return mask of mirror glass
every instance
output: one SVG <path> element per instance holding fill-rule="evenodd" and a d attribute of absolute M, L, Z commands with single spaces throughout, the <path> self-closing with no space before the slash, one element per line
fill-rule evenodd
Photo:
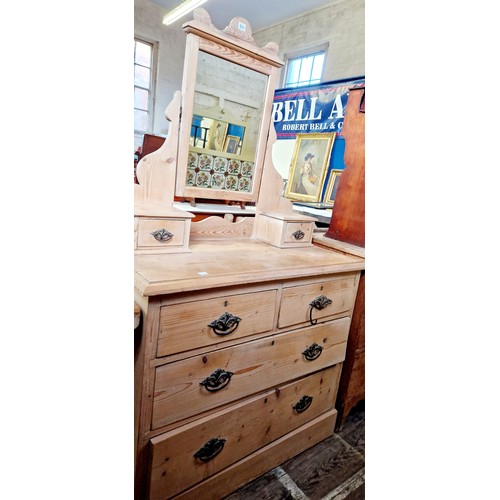
<path fill-rule="evenodd" d="M 198 57 L 190 137 L 186 186 L 252 193 L 255 173 L 255 162 L 263 111 L 268 76 L 205 52 L 200 51 Z"/>

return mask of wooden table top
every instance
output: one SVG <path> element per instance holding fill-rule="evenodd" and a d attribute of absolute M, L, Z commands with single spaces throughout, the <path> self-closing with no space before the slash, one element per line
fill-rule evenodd
<path fill-rule="evenodd" d="M 360 270 L 364 269 L 364 258 L 358 257 L 315 246 L 283 249 L 277 248 L 260 241 L 247 239 L 243 240 L 197 242 L 190 244 L 190 253 L 145 255 L 135 255 L 135 285 L 141 295 L 148 296 L 243 284 L 247 284 L 286 279 Z"/>

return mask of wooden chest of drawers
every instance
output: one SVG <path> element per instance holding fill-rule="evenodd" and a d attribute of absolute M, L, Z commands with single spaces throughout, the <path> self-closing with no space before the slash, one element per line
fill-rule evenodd
<path fill-rule="evenodd" d="M 279 249 L 254 240 L 238 241 L 191 245 L 192 252 L 172 255 L 136 255 L 136 301 L 141 307 L 144 319 L 141 339 L 136 358 L 136 388 L 138 392 L 136 432 L 136 499 L 194 498 L 218 499 L 256 477 L 332 434 L 336 417 L 334 406 L 363 259 L 314 247 Z"/>

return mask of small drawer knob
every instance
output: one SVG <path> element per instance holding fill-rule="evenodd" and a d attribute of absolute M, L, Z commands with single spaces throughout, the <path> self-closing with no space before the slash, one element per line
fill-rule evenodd
<path fill-rule="evenodd" d="M 304 238 L 305 234 L 303 231 L 299 230 L 298 230 L 291 234 L 295 239 L 299 240 Z"/>

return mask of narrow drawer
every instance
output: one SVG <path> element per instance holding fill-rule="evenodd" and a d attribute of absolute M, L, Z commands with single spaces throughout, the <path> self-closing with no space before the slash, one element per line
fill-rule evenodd
<path fill-rule="evenodd" d="M 212 475 L 333 408 L 335 394 L 340 372 L 340 364 L 235 405 L 227 409 L 151 439 L 152 461 L 150 479 L 150 500 L 169 498 Z"/>
<path fill-rule="evenodd" d="M 184 243 L 187 219 L 145 218 L 140 217 L 138 222 L 137 249 L 146 248 L 182 247 Z"/>
<path fill-rule="evenodd" d="M 336 315 L 344 312 L 347 314 L 352 310 L 355 299 L 355 290 L 356 279 L 354 275 L 349 277 L 324 282 L 286 287 L 283 291 L 279 314 L 278 324 L 279 328 L 289 327 L 293 325 L 310 324 L 310 320 L 314 321 L 325 321 Z M 313 301 L 317 304 L 317 309 L 311 305 Z"/>
<path fill-rule="evenodd" d="M 242 338 L 246 336 L 273 330 L 277 293 L 276 289 L 252 293 L 222 296 L 212 299 L 175 304 L 162 307 L 160 314 L 160 328 L 157 351 L 158 357 L 219 343 L 229 339 Z"/>
<path fill-rule="evenodd" d="M 309 222 L 289 222 L 285 224 L 283 239 L 284 237 L 284 243 L 294 243 L 296 244 L 310 242 L 312 238 L 313 228 L 313 223 Z"/>
<path fill-rule="evenodd" d="M 331 322 L 268 337 L 185 359 L 157 367 L 153 405 L 152 426 L 155 429 L 256 393 L 336 364 L 344 360 L 350 320 L 345 317 Z"/>

